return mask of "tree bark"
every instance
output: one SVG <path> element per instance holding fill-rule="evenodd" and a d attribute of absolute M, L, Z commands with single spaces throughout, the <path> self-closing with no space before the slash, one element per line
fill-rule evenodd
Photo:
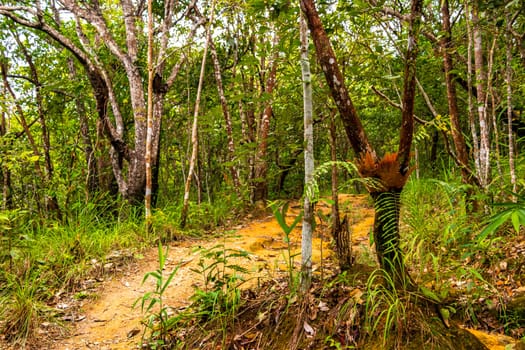
<path fill-rule="evenodd" d="M 229 167 L 230 168 L 230 172 L 234 186 L 234 191 L 236 192 L 238 199 L 242 198 L 241 191 L 241 185 L 236 166 L 233 164 L 235 157 L 235 144 L 233 136 L 233 131 L 231 118 L 225 93 L 222 81 L 222 74 L 220 64 L 215 46 L 211 41 L 210 46 L 211 55 L 213 62 L 217 88 L 224 117 L 228 143 L 228 162 L 232 163 Z"/>
<path fill-rule="evenodd" d="M 284 188 L 285 181 L 290 172 L 294 167 L 298 160 L 301 153 L 305 150 L 300 148 L 293 151 L 291 155 L 289 160 L 284 164 L 280 164 L 278 160 L 276 161 L 276 165 L 279 167 L 280 171 L 279 178 L 276 191 L 280 193 Z"/>
<path fill-rule="evenodd" d="M 0 164 L 0 179 L 2 183 L 2 210 L 8 210 L 12 208 L 13 204 L 12 200 L 11 177 L 11 173 L 9 167 L 4 164 Z M 7 132 L 7 125 L 6 120 L 5 111 L 0 112 L 0 137 L 6 136 Z M 5 94 L 5 85 L 3 91 Z"/>
<path fill-rule="evenodd" d="M 329 140 L 331 160 L 333 163 L 331 169 L 331 186 L 332 204 L 331 208 L 332 224 L 332 236 L 335 238 L 341 224 L 339 209 L 338 190 L 338 174 L 336 162 L 337 162 L 337 137 L 335 119 L 335 110 L 331 109 L 330 112 L 330 119 Z"/>
<path fill-rule="evenodd" d="M 86 160 L 86 167 L 87 171 L 86 178 L 86 203 L 90 200 L 91 196 L 101 190 L 100 187 L 97 168 L 97 160 L 95 156 L 94 148 L 89 129 L 88 119 L 83 101 L 82 101 L 78 95 L 75 95 L 75 104 L 79 119 L 80 129 L 80 133 L 84 147 L 84 152 Z M 68 58 L 68 69 L 70 78 L 75 82 L 78 78 L 73 58 Z"/>
<path fill-rule="evenodd" d="M 350 97 L 334 52 L 314 4 L 313 0 L 301 0 L 301 9 L 307 18 L 309 27 L 316 51 L 318 60 L 324 74 L 333 99 L 338 109 L 349 140 L 355 153 L 357 158 L 361 158 L 363 155 L 368 154 L 372 155 L 373 159 L 377 159 L 375 151 L 370 144 L 367 136 Z"/>
<path fill-rule="evenodd" d="M 153 7 L 152 0 L 148 0 L 147 5 L 148 9 L 147 13 L 148 17 L 147 26 L 148 30 L 147 51 L 147 67 L 148 71 L 147 98 L 147 131 L 146 138 L 145 161 L 145 175 L 146 179 L 145 190 L 145 212 L 146 230 L 149 234 L 151 214 L 152 190 L 152 147 L 153 125 L 153 106 L 154 108 L 153 99 L 154 65 L 153 58 L 153 48 L 154 44 L 153 37 Z M 128 40 L 137 40 L 133 37 L 128 37 Z M 121 3 L 125 4 L 128 3 L 128 0 L 125 0 Z"/>
<path fill-rule="evenodd" d="M 209 46 L 214 69 L 214 73 L 221 106 L 224 118 L 228 143 L 228 162 L 232 163 L 229 167 L 236 194 L 238 198 L 242 198 L 241 189 L 241 185 L 237 169 L 233 163 L 235 158 L 235 144 L 233 136 L 233 131 L 231 118 L 225 93 L 222 80 L 222 72 L 216 48 L 214 42 L 210 40 Z M 196 6 L 194 8 L 200 18 L 204 19 L 204 18 Z"/>
<path fill-rule="evenodd" d="M 313 110 L 312 101 L 312 90 L 311 75 L 308 51 L 308 40 L 307 25 L 302 14 L 300 16 L 300 39 L 301 45 L 300 49 L 301 53 L 300 57 L 303 87 L 304 137 L 305 148 L 304 153 L 304 183 L 305 187 L 304 196 L 304 212 L 302 226 L 301 253 L 301 289 L 303 293 L 308 291 L 311 285 L 312 273 L 312 241 L 314 222 L 314 217 L 313 213 L 314 205 L 313 200 L 314 196 L 313 189 L 314 173 L 315 169 L 314 160 Z"/>
<path fill-rule="evenodd" d="M 398 198 L 410 174 L 409 164 L 410 158 L 410 151 L 413 134 L 413 109 L 415 94 L 415 79 L 418 35 L 422 4 L 422 0 L 413 0 L 411 6 L 411 13 L 409 17 L 409 28 L 404 81 L 402 123 L 398 153 L 387 154 L 379 160 L 369 142 L 364 129 L 349 96 L 333 50 L 314 5 L 313 0 L 301 0 L 301 9 L 305 13 L 316 49 L 317 56 L 323 71 L 332 96 L 337 106 L 350 142 L 358 159 L 358 167 L 361 176 L 367 179 L 367 187 L 375 203 L 376 211 L 376 222 L 374 226 L 374 235 L 376 239 L 376 252 L 381 266 L 386 272 L 395 287 L 404 288 L 414 287 L 412 281 L 404 265 L 403 256 L 399 244 L 399 203 Z"/>
<path fill-rule="evenodd" d="M 468 93 L 468 107 L 469 125 L 472 137 L 472 149 L 474 157 L 474 164 L 477 176 L 478 178 L 481 172 L 480 169 L 479 146 L 479 141 L 478 128 L 475 120 L 474 111 L 473 94 L 474 96 L 476 90 L 473 87 L 472 79 L 473 73 L 472 59 L 473 43 L 472 25 L 468 14 L 470 13 L 468 1 L 465 1 L 466 24 L 468 41 L 467 42 L 467 91 L 471 92 L 473 93 Z"/>
<path fill-rule="evenodd" d="M 180 227 L 185 228 L 188 214 L 190 190 L 193 175 L 194 176 L 198 153 L 198 119 L 200 100 L 206 64 L 207 55 L 210 41 L 211 41 L 211 24 L 213 20 L 215 1 L 212 1 L 210 22 L 207 27 L 205 44 L 203 54 L 198 85 L 196 99 L 195 103 L 191 137 L 192 145 L 192 150 L 187 178 L 185 184 L 183 201 L 183 205 L 181 210 Z M 199 193 L 200 195 L 200 188 Z"/>
<path fill-rule="evenodd" d="M 350 269 L 352 265 L 352 246 L 350 226 L 349 224 L 348 217 L 345 215 L 342 222 L 340 218 L 338 191 L 337 157 L 336 138 L 335 110 L 330 110 L 330 128 L 329 139 L 332 165 L 331 170 L 331 184 L 332 204 L 331 211 L 332 223 L 331 231 L 336 247 L 336 252 L 341 272 Z"/>
<path fill-rule="evenodd" d="M 252 187 L 252 198 L 254 203 L 261 202 L 266 202 L 268 195 L 268 184 L 267 180 L 268 164 L 267 156 L 268 152 L 268 138 L 270 130 L 270 125 L 273 114 L 272 100 L 270 97 L 270 101 L 266 102 L 260 121 L 260 128 L 258 138 L 258 145 L 255 157 L 254 166 L 254 177 Z M 276 84 L 276 80 L 278 61 L 278 45 L 280 38 L 276 31 L 272 41 L 273 52 L 271 60 L 268 66 L 268 70 L 269 72 L 264 85 L 263 91 L 271 97 Z"/>
<path fill-rule="evenodd" d="M 452 74 L 454 68 L 450 51 L 454 49 L 451 38 L 452 36 L 450 21 L 449 4 L 449 0 L 443 0 L 441 3 L 442 25 L 442 30 L 444 34 L 439 42 L 443 57 L 443 63 L 445 76 L 445 80 L 447 92 L 447 99 L 451 124 L 451 132 L 456 152 L 456 157 L 460 164 L 461 168 L 462 181 L 467 184 L 472 184 L 471 171 L 469 171 L 469 162 L 466 144 L 461 128 L 458 109 L 456 89 Z"/>
<path fill-rule="evenodd" d="M 513 193 L 517 193 L 517 182 L 515 165 L 514 136 L 512 125 L 513 114 L 512 95 L 512 50 L 511 46 L 512 38 L 512 24 L 508 10 L 505 15 L 506 21 L 506 46 L 506 68 L 505 73 L 507 108 L 507 130 L 509 150 L 508 149 L 509 159 L 509 170 Z M 515 195 L 513 195 L 513 200 L 517 199 Z"/>
<path fill-rule="evenodd" d="M 397 288 L 405 288 L 410 287 L 414 284 L 411 280 L 404 264 L 404 256 L 402 252 L 399 248 L 400 242 L 399 224 L 400 204 L 400 196 L 402 189 L 396 189 L 394 188 L 388 191 L 376 192 L 372 192 L 371 195 L 374 200 L 375 215 L 373 235 L 377 255 L 380 265 L 391 279 L 389 282 Z"/>
<path fill-rule="evenodd" d="M 487 79 L 484 66 L 483 55 L 483 45 L 481 31 L 481 26 L 478 13 L 477 3 L 474 2 L 471 9 L 472 23 L 472 29 L 474 52 L 474 64 L 476 81 L 477 105 L 480 143 L 479 144 L 479 154 L 475 156 L 479 157 L 479 178 L 481 187 L 486 189 L 490 181 L 490 154 L 489 123 L 488 123 L 485 85 Z"/>

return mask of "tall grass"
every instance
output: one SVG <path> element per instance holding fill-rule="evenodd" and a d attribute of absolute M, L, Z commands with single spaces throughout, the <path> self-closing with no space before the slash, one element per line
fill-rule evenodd
<path fill-rule="evenodd" d="M 178 227 L 179 208 L 177 203 L 155 210 L 152 222 L 153 229 L 151 235 L 145 232 L 142 208 L 130 206 L 120 200 L 112 200 L 103 196 L 98 197 L 93 202 L 87 203 L 80 201 L 63 210 L 63 219 L 59 221 L 32 216 L 30 212 L 19 210 L 0 212 L 0 278 L 1 289 L 0 332 L 12 334 L 12 339 L 22 343 L 34 333 L 43 316 L 50 314 L 48 304 L 61 295 L 78 292 L 83 280 L 105 272 L 103 266 L 111 252 L 118 250 L 127 250 L 126 257 L 161 241 L 174 239 L 175 235 L 196 234 L 215 229 L 229 220 L 237 214 L 241 205 L 234 195 L 226 195 L 217 203 L 205 203 L 192 205 L 189 218 L 190 230 L 180 233 Z M 2 306 L 10 305 L 9 309 Z"/>
<path fill-rule="evenodd" d="M 0 330 L 11 340 L 23 345 L 33 335 L 43 318 L 53 315 L 52 308 L 46 305 L 61 295 L 77 291 L 80 287 L 80 282 L 94 273 L 95 265 L 93 261 L 102 262 L 110 252 L 117 249 L 132 248 L 137 250 L 150 243 L 143 238 L 140 220 L 136 216 L 126 214 L 126 219 L 122 220 L 119 212 L 115 217 L 102 208 L 94 204 L 83 204 L 69 209 L 67 218 L 62 222 L 31 218 L 30 214 L 24 215 L 22 220 L 10 220 L 8 228 L 5 220 L 0 234 L 2 249 L 8 248 L 8 254 L 0 260 L 0 279 L 2 283 L 1 304 L 3 309 L 0 313 Z"/>
<path fill-rule="evenodd" d="M 505 257 L 501 250 L 503 242 L 502 236 L 492 236 L 483 240 L 476 239 L 493 218 L 489 214 L 483 217 L 467 212 L 465 201 L 466 187 L 460 183 L 431 180 L 415 180 L 408 183 L 403 196 L 403 214 L 402 214 L 404 249 L 408 263 L 424 294 L 447 304 L 445 311 L 455 315 L 476 325 L 481 311 L 493 308 L 494 300 L 504 309 L 504 303 L 498 302 L 501 296 L 495 286 L 494 275 L 490 272 Z"/>
<path fill-rule="evenodd" d="M 8 273 L 5 274 L 6 282 L 5 287 L 0 294 L 0 305 L 3 305 L 0 311 L 0 316 L 3 322 L 2 331 L 7 340 L 23 348 L 28 340 L 32 340 L 36 335 L 35 331 L 42 321 L 50 319 L 53 315 L 52 309 L 45 304 L 45 298 L 49 295 L 49 291 L 44 284 L 39 283 L 37 275 L 28 272 L 23 276 L 18 276 Z"/>

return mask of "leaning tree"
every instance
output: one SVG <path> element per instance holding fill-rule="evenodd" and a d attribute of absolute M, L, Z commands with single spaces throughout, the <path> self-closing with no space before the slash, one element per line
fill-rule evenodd
<path fill-rule="evenodd" d="M 146 182 L 146 142 L 148 125 L 146 113 L 147 107 L 147 93 L 145 89 L 147 78 L 144 40 L 142 29 L 145 25 L 144 2 L 123 0 L 109 7 L 106 2 L 69 0 L 46 1 L 40 0 L 29 6 L 16 1 L 4 1 L 0 7 L 0 14 L 18 24 L 45 34 L 59 46 L 67 50 L 84 69 L 84 73 L 91 85 L 99 119 L 111 144 L 112 169 L 121 195 L 134 204 L 143 204 Z M 152 110 L 150 142 L 151 150 L 149 156 L 152 173 L 152 196 L 156 194 L 161 123 L 166 95 L 173 86 L 186 56 L 179 46 L 181 42 L 189 43 L 204 20 L 192 23 L 188 18 L 196 3 L 184 4 L 173 1 L 165 1 L 155 12 L 154 25 L 156 29 L 154 57 L 151 58 L 154 69 L 152 91 Z M 124 72 L 124 79 L 114 79 L 120 72 Z M 179 60 L 172 60 L 171 56 L 177 56 Z"/>
<path fill-rule="evenodd" d="M 414 130 L 414 119 L 413 115 L 416 81 L 416 61 L 418 49 L 417 43 L 422 4 L 422 0 L 412 0 L 411 11 L 408 17 L 408 43 L 405 55 L 404 83 L 402 101 L 402 121 L 400 129 L 400 139 L 397 153 L 388 153 L 380 157 L 370 142 L 349 94 L 335 55 L 330 42 L 314 4 L 313 0 L 301 0 L 301 8 L 307 20 L 316 51 L 318 61 L 323 71 L 333 99 L 337 107 L 349 141 L 356 155 L 359 173 L 366 180 L 367 188 L 374 201 L 375 212 L 374 237 L 376 252 L 382 269 L 390 276 L 396 287 L 413 287 L 413 283 L 404 264 L 404 260 L 400 245 L 399 221 L 400 207 L 400 195 L 411 172 L 410 161 L 410 153 Z"/>

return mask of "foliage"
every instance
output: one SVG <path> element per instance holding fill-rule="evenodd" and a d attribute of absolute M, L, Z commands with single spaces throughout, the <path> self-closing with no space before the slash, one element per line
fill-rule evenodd
<path fill-rule="evenodd" d="M 20 255 L 23 250 L 28 247 L 30 240 L 28 236 L 21 233 L 23 230 L 23 221 L 27 216 L 29 212 L 20 209 L 8 210 L 0 213 L 0 230 L 1 234 L 0 239 L 0 267 L 7 259 L 9 263 L 8 268 L 12 271 L 14 262 Z"/>
<path fill-rule="evenodd" d="M 0 6 L 0 65 L 4 71 L 0 100 L 0 265 L 4 304 L 16 301 L 22 319 L 43 317 L 41 310 L 52 294 L 74 293 L 83 277 L 102 273 L 100 265 L 112 250 L 140 251 L 159 237 L 161 242 L 189 234 L 200 235 L 232 222 L 249 208 L 249 192 L 258 181 L 267 181 L 270 201 L 282 195 L 307 195 L 316 200 L 331 187 L 326 175 L 335 163 L 345 190 L 356 192 L 375 185 L 371 179 L 356 179 L 355 161 L 340 119 L 336 120 L 336 162 L 331 162 L 328 122 L 335 109 L 322 78 L 322 68 L 312 64 L 315 112 L 315 157 L 319 163 L 313 184 L 303 184 L 300 74 L 297 27 L 298 6 L 284 1 L 218 2 L 214 38 L 231 120 L 235 154 L 228 154 L 228 139 L 211 63 L 206 68 L 199 128 L 200 140 L 196 179 L 189 214 L 190 230 L 182 231 L 175 228 L 186 174 L 191 128 L 189 124 L 203 49 L 202 30 L 189 45 L 183 42 L 192 25 L 185 15 L 185 2 L 178 3 L 172 12 L 162 9 L 169 1 L 154 2 L 155 21 L 159 32 L 158 49 L 165 12 L 173 15 L 169 44 L 159 66 L 161 83 L 166 83 L 174 66 L 181 70 L 171 89 L 162 94 L 159 154 L 157 204 L 152 222 L 155 234 L 147 237 L 142 230 L 142 201 L 128 202 L 118 194 L 118 183 L 135 169 L 129 157 L 142 161 L 137 126 L 145 106 L 132 100 L 128 70 L 136 72 L 138 91 L 144 88 L 146 53 L 142 2 L 132 2 L 138 31 L 136 57 L 130 58 L 131 70 L 114 53 L 115 48 L 133 57 L 122 5 L 114 1 L 100 0 L 99 8 L 114 44 L 101 45 L 101 34 L 87 21 L 76 22 L 73 16 L 55 16 L 53 1 L 43 0 L 37 12 L 32 1 L 4 0 Z M 408 182 L 402 195 L 404 206 L 401 214 L 402 246 L 412 276 L 440 300 L 453 298 L 458 289 L 468 301 L 453 308 L 473 320 L 483 307 L 475 299 L 493 300 L 488 296 L 497 281 L 497 264 L 509 261 L 518 272 L 523 262 L 503 249 L 519 238 L 525 221 L 522 175 L 517 177 L 516 202 L 505 202 L 511 187 L 507 112 L 512 107 L 512 135 L 515 139 L 517 175 L 525 169 L 523 116 L 525 67 L 520 59 L 524 45 L 525 17 L 518 1 L 479 3 L 480 7 L 483 64 L 492 64 L 482 85 L 488 89 L 484 106 L 493 121 L 489 128 L 491 180 L 485 189 L 461 182 L 451 128 L 448 94 L 444 84 L 441 16 L 432 16 L 444 2 L 427 2 L 417 62 L 419 90 L 414 114 L 424 122 L 416 126 L 414 157 L 422 179 Z M 316 2 L 351 95 L 372 144 L 381 157 L 399 144 L 399 105 L 404 67 L 403 52 L 406 35 L 406 3 L 388 0 L 378 2 Z M 243 254 L 218 247 L 199 251 L 203 259 L 197 270 L 204 284 L 196 290 L 195 305 L 204 318 L 230 317 L 239 304 L 238 287 L 243 281 L 231 260 Z M 475 175 L 478 161 L 475 154 L 479 125 L 472 124 L 469 101 L 476 97 L 468 82 L 478 84 L 468 67 L 470 16 L 464 2 L 449 2 L 454 17 L 452 35 L 453 70 L 462 135 L 470 152 L 467 165 Z M 29 28 L 10 19 L 8 14 L 18 15 L 42 28 L 47 24 L 87 55 L 97 69 L 86 69 L 81 60 L 37 28 Z M 300 220 L 287 224 L 287 206 L 272 201 L 271 207 L 284 233 L 290 287 L 296 284 L 289 235 Z M 371 288 L 377 302 L 392 310 L 381 316 L 383 321 L 396 324 L 406 305 L 400 296 Z M 272 106 L 267 153 L 261 160 L 255 156 L 261 147 L 264 108 Z M 23 338 L 33 333 L 36 322 L 13 323 L 6 311 L 0 317 L 4 324 L 18 325 Z M 277 82 L 273 92 L 266 91 L 268 72 L 276 50 Z M 103 70 L 111 88 L 98 91 L 90 73 Z M 493 204 L 494 214 L 469 212 L 470 195 L 485 210 Z M 269 175 L 260 178 L 255 171 L 256 160 L 266 162 Z M 235 188 L 228 168 L 236 166 L 242 188 Z M 513 72 L 509 82 L 503 78 L 508 67 Z M 122 117 L 122 129 L 110 129 Z M 107 115 L 101 118 L 98 97 Z M 50 199 L 56 199 L 59 208 L 52 208 Z M 115 147 L 121 145 L 127 150 L 119 154 Z M 99 3 L 86 1 L 85 9 Z M 280 38 L 273 49 L 272 37 Z M 512 17 L 510 32 L 505 24 Z M 108 138 L 118 132 L 118 141 Z M 505 56 L 508 45 L 512 58 Z"/>
<path fill-rule="evenodd" d="M 191 270 L 201 276 L 202 287 L 196 287 L 194 294 L 191 298 L 193 302 L 192 307 L 195 311 L 197 316 L 205 320 L 219 319 L 228 322 L 234 320 L 234 316 L 241 302 L 239 287 L 246 281 L 242 274 L 248 274 L 248 270 L 237 261 L 249 258 L 249 253 L 243 250 L 232 249 L 224 247 L 224 245 L 217 245 L 210 248 L 197 248 L 200 258 L 197 267 Z"/>
<path fill-rule="evenodd" d="M 286 245 L 287 249 L 287 256 L 286 254 L 289 283 L 289 285 L 291 290 L 296 290 L 296 282 L 294 271 L 294 259 L 296 255 L 292 254 L 291 248 L 291 244 L 290 235 L 292 232 L 301 221 L 303 216 L 303 210 L 299 215 L 298 214 L 290 225 L 286 222 L 286 218 L 288 210 L 289 202 L 281 203 L 283 202 L 271 202 L 270 206 L 275 217 L 278 223 L 284 234 L 284 241 Z"/>
<path fill-rule="evenodd" d="M 521 226 L 525 226 L 525 197 L 515 194 L 518 200 L 515 202 L 498 203 L 493 206 L 504 209 L 489 218 L 487 225 L 477 236 L 477 240 L 481 241 L 485 239 L 490 235 L 494 234 L 502 225 L 510 221 L 516 234 L 519 234 Z"/>
<path fill-rule="evenodd" d="M 381 270 L 377 270 L 368 278 L 365 306 L 365 326 L 369 337 L 379 336 L 382 340 L 383 347 L 386 347 L 388 341 L 391 337 L 391 333 L 400 332 L 407 328 L 408 323 L 407 310 L 410 306 L 410 301 L 403 297 L 402 292 L 397 290 L 393 280 L 389 279 L 388 274 Z M 378 278 L 383 281 L 378 283 Z"/>
<path fill-rule="evenodd" d="M 6 306 L 0 313 L 0 322 L 11 340 L 20 343 L 35 340 L 33 336 L 44 320 L 57 325 L 59 312 L 46 305 L 56 297 L 77 292 L 83 280 L 111 272 L 103 269 L 102 264 L 112 251 L 129 249 L 135 251 L 151 243 L 143 240 L 137 223 L 131 218 L 121 222 L 110 220 L 105 212 L 100 212 L 96 204 L 78 206 L 75 218 L 70 224 L 29 219 L 29 213 L 19 210 L 14 210 L 1 212 L 2 238 L 1 244 L 2 252 L 6 252 L 0 261 L 1 270 L 0 281 L 3 287 L 1 293 L 1 304 Z"/>
<path fill-rule="evenodd" d="M 171 308 L 165 305 L 163 298 L 166 290 L 177 273 L 179 266 L 177 266 L 165 277 L 163 271 L 165 269 L 166 259 L 168 255 L 168 247 L 165 252 L 160 241 L 158 247 L 158 254 L 159 266 L 156 271 L 149 272 L 143 277 L 142 285 L 151 277 L 155 282 L 155 288 L 152 292 L 147 292 L 134 303 L 133 308 L 140 302 L 142 312 L 148 314 L 144 322 L 146 329 L 150 331 L 148 345 L 151 349 L 159 349 L 168 344 L 169 333 L 173 328 L 175 323 L 169 313 Z M 157 304 L 157 309 L 153 309 Z"/>
<path fill-rule="evenodd" d="M 22 276 L 17 276 L 7 272 L 3 272 L 5 279 L 5 287 L 0 293 L 0 302 L 3 306 L 0 312 L 0 318 L 3 321 L 0 329 L 7 339 L 23 348 L 28 340 L 30 341 L 34 339 L 36 335 L 36 330 L 43 321 L 52 320 L 53 313 L 53 309 L 46 305 L 45 300 L 49 292 L 41 282 L 39 276 L 28 271 Z"/>

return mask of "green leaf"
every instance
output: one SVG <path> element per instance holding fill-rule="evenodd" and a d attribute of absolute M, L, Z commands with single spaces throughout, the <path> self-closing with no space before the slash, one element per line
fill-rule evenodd
<path fill-rule="evenodd" d="M 472 275 L 474 275 L 477 279 L 481 281 L 485 281 L 485 280 L 478 271 L 472 268 L 470 268 L 469 271 Z"/>
<path fill-rule="evenodd" d="M 448 308 L 440 308 L 439 311 L 442 317 L 444 322 L 447 327 L 450 327 L 449 321 L 450 317 L 450 312 Z"/>
<path fill-rule="evenodd" d="M 250 272 L 246 268 L 239 265 L 233 264 L 229 265 L 227 265 L 227 267 L 237 272 L 246 273 Z"/>
<path fill-rule="evenodd" d="M 423 286 L 420 286 L 420 290 L 423 295 L 423 296 L 427 297 L 427 298 L 437 302 L 441 302 L 440 298 L 433 292 L 429 289 Z"/>
<path fill-rule="evenodd" d="M 508 220 L 509 217 L 512 213 L 512 211 L 506 211 L 504 212 L 499 214 L 495 216 L 491 219 L 493 221 L 475 238 L 478 242 L 483 240 L 490 234 L 494 233 L 504 222 Z"/>
<path fill-rule="evenodd" d="M 520 221 L 522 225 L 525 225 L 525 209 L 521 209 L 523 208 L 520 209 L 515 212 L 517 212 L 520 219 Z"/>
<path fill-rule="evenodd" d="M 180 266 L 179 264 L 169 275 L 166 281 L 162 287 L 160 291 L 161 296 L 163 293 L 164 295 L 164 293 L 166 289 L 169 285 L 176 274 L 177 273 Z"/>
<path fill-rule="evenodd" d="M 288 232 L 291 232 L 302 219 L 303 217 L 303 212 L 301 212 L 295 219 L 293 223 L 290 226 L 290 231 Z"/>
<path fill-rule="evenodd" d="M 511 218 L 513 226 L 517 234 L 520 230 L 520 223 L 521 225 L 520 219 L 519 210 L 517 210 L 512 212 Z"/>

